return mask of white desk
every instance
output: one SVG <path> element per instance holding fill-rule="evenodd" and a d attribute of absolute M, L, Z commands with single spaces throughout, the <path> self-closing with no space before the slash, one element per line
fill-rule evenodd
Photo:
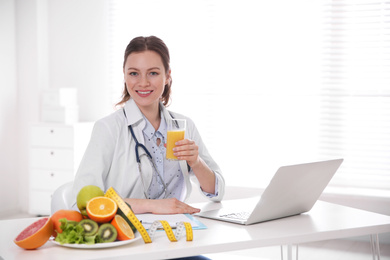
<path fill-rule="evenodd" d="M 0 229 L 2 233 L 0 240 L 0 255 L 3 259 L 34 260 L 54 259 L 58 260 L 83 259 L 161 259 L 222 252 L 268 246 L 297 244 L 301 243 L 366 235 L 390 232 L 390 216 L 382 215 L 325 202 L 318 201 L 312 210 L 308 213 L 296 216 L 248 226 L 239 225 L 199 218 L 208 228 L 204 230 L 194 230 L 194 241 L 187 243 L 184 237 L 175 243 L 169 242 L 164 232 L 157 232 L 152 244 L 144 244 L 143 240 L 138 240 L 133 243 L 119 247 L 106 249 L 90 250 L 72 249 L 58 246 L 49 242 L 39 249 L 30 251 L 24 250 L 16 246 L 13 240 L 21 230 L 34 221 L 33 219 L 0 220 Z M 220 207 L 219 203 L 203 203 L 194 205 L 211 208 Z"/>

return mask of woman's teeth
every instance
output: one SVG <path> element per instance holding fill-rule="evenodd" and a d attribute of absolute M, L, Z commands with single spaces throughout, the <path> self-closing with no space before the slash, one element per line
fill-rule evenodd
<path fill-rule="evenodd" d="M 138 93 L 143 94 L 148 94 L 152 92 L 153 91 L 145 91 L 147 92 L 141 91 L 137 91 Z"/>

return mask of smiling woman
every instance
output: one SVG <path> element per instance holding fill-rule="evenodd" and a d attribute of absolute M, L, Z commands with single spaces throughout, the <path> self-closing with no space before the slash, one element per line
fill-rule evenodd
<path fill-rule="evenodd" d="M 191 193 L 192 186 L 189 178 L 195 180 L 196 186 L 205 197 L 212 201 L 219 201 L 223 198 L 225 184 L 219 167 L 209 154 L 194 123 L 191 119 L 180 114 L 167 110 L 165 103 L 169 101 L 171 84 L 170 77 L 170 61 L 168 48 L 162 40 L 154 36 L 145 37 L 140 36 L 131 40 L 126 48 L 122 70 L 125 81 L 123 96 L 117 111 L 99 120 L 95 124 L 91 139 L 77 172 L 73 188 L 73 198 L 83 187 L 92 185 L 100 187 L 104 191 L 111 187 L 115 188 L 118 192 L 131 206 L 135 213 L 173 214 L 178 213 L 195 213 L 200 211 L 185 203 Z M 167 142 L 168 126 L 173 119 L 184 119 L 189 124 L 184 137 L 175 142 L 174 154 L 179 160 L 167 160 L 166 155 L 170 146 L 163 145 Z M 88 217 L 93 217 L 88 210 L 91 200 L 87 204 Z"/>
<path fill-rule="evenodd" d="M 161 100 L 164 105 L 168 105 L 171 90 L 170 65 L 169 66 L 170 60 L 169 53 L 163 49 L 166 48 L 164 43 L 156 37 L 153 36 L 148 38 L 138 37 L 133 40 L 133 44 L 127 46 L 124 56 L 123 69 L 124 79 L 125 83 L 122 100 L 116 105 L 122 105 L 131 97 L 135 98 L 138 96 L 152 94 L 151 91 L 155 92 L 154 96 L 161 97 Z M 135 85 L 140 85 L 141 89 L 134 89 Z M 149 90 L 145 88 L 156 88 L 158 89 Z M 132 92 L 137 93 L 137 95 L 131 95 Z"/>
<path fill-rule="evenodd" d="M 159 54 L 154 51 L 145 51 L 141 53 L 132 53 L 127 57 L 124 68 L 125 90 L 124 89 L 125 96 L 130 95 L 138 105 L 142 113 L 145 115 L 151 112 L 147 111 L 154 111 L 158 110 L 159 103 L 153 101 L 158 100 L 164 96 L 165 86 L 168 86 L 170 75 L 170 70 L 166 71 L 164 67 Z"/>

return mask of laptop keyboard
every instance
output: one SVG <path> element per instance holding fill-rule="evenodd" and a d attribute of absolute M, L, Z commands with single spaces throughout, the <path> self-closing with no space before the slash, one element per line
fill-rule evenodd
<path fill-rule="evenodd" d="M 236 213 L 232 213 L 221 215 L 220 216 L 220 217 L 231 218 L 229 219 L 243 220 L 247 220 L 249 217 L 251 213 L 249 212 L 240 212 Z"/>

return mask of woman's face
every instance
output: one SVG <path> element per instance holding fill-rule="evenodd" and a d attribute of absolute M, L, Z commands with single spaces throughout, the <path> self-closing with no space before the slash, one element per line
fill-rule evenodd
<path fill-rule="evenodd" d="M 170 71 L 166 72 L 161 58 L 159 54 L 153 51 L 147 51 L 141 52 L 131 53 L 127 58 L 124 69 L 124 78 L 127 88 L 127 90 L 138 106 L 141 110 L 148 109 L 154 109 L 159 107 L 159 101 L 164 91 L 164 87 L 168 82 L 170 75 Z"/>

